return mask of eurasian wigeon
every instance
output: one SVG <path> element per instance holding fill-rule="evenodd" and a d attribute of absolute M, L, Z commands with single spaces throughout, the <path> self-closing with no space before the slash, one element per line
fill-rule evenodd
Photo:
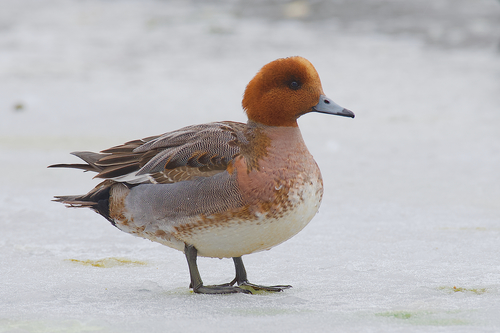
<path fill-rule="evenodd" d="M 322 199 L 323 185 L 320 170 L 305 144 L 297 123 L 299 117 L 311 111 L 354 118 L 353 112 L 341 107 L 324 95 L 319 77 L 313 65 L 306 59 L 297 56 L 276 60 L 264 66 L 249 83 L 245 91 L 242 105 L 248 117 L 247 124 L 227 121 L 188 126 L 175 131 L 130 142 L 95 153 L 91 152 L 72 152 L 87 164 L 59 164 L 50 166 L 82 169 L 97 172 L 96 178 L 106 179 L 86 194 L 74 196 L 57 196 L 55 200 L 71 207 L 88 207 L 100 214 L 122 231 L 160 243 L 184 252 L 188 262 L 191 280 L 190 287 L 197 293 L 252 293 L 248 290 L 280 291 L 291 287 L 287 285 L 261 286 L 249 283 L 241 257 L 247 254 L 269 249 L 287 240 L 304 228 L 317 212 Z M 197 267 L 197 256 L 234 259 L 236 278 L 227 284 L 204 286 Z"/>

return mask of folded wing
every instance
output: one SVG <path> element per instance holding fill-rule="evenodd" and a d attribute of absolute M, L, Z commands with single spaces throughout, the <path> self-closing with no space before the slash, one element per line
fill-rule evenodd
<path fill-rule="evenodd" d="M 246 124 L 234 122 L 216 122 L 207 124 L 188 126 L 175 131 L 130 142 L 104 150 L 99 153 L 87 152 L 72 152 L 88 164 L 57 164 L 49 167 L 61 167 L 74 168 L 97 172 L 96 178 L 109 179 L 118 182 L 125 182 L 131 184 L 141 184 L 146 183 L 165 184 L 188 180 L 198 177 L 209 177 L 225 170 L 232 159 L 240 153 L 240 142 L 246 141 L 244 134 Z"/>

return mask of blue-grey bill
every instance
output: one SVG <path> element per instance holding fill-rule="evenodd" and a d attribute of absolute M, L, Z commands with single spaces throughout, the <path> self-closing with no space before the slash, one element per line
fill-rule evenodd
<path fill-rule="evenodd" d="M 331 100 L 331 99 L 324 95 L 321 95 L 318 104 L 312 108 L 312 111 L 322 113 L 342 116 L 354 118 L 355 116 L 353 112 L 347 109 L 342 107 Z"/>

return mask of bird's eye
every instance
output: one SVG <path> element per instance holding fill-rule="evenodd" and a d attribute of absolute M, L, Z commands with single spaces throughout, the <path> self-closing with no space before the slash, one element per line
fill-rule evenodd
<path fill-rule="evenodd" d="M 293 90 L 296 90 L 300 88 L 300 84 L 296 81 L 293 81 L 289 83 L 289 87 Z"/>

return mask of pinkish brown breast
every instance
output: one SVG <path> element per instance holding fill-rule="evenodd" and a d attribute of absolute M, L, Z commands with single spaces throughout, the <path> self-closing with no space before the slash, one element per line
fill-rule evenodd
<path fill-rule="evenodd" d="M 323 190 L 322 178 L 318 167 L 305 145 L 298 127 L 273 127 L 251 124 L 245 134 L 246 139 L 239 141 L 241 154 L 235 158 L 226 171 L 210 177 L 171 184 L 140 185 L 129 190 L 116 190 L 116 201 L 111 205 L 117 226 L 124 231 L 182 250 L 185 242 L 198 248 L 198 255 L 212 257 L 236 257 L 254 252 L 268 249 L 287 240 L 304 228 L 317 212 L 322 198 Z"/>

